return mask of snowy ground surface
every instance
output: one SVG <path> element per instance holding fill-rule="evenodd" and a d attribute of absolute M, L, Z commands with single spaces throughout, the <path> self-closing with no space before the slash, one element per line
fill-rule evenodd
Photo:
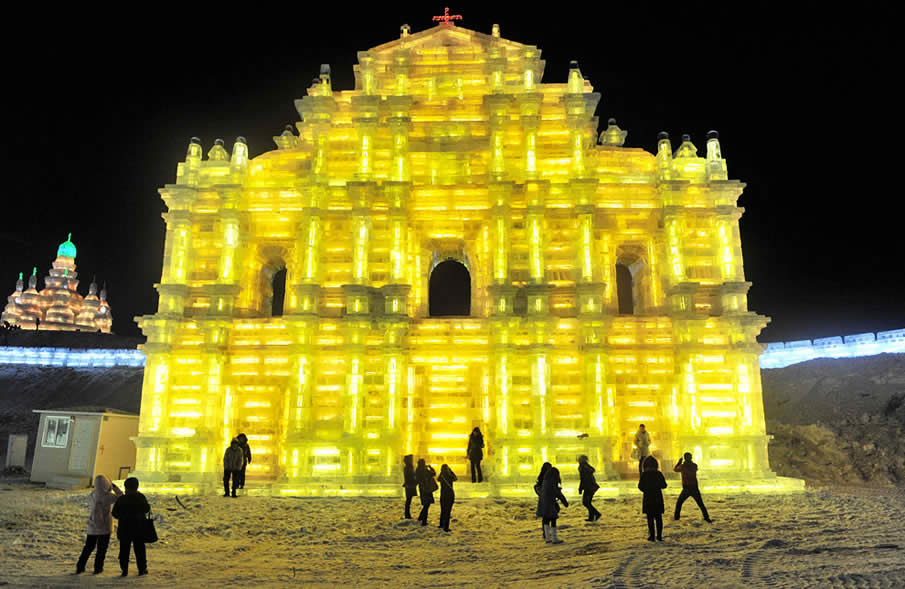
<path fill-rule="evenodd" d="M 103 575 L 71 576 L 83 539 L 87 492 L 56 491 L 8 479 L 0 482 L 0 585 L 19 587 L 122 587 L 126 584 L 147 587 L 272 587 L 296 584 L 307 586 L 384 586 L 703 587 L 905 587 L 905 504 L 901 489 L 851 488 L 778 496 L 756 495 L 704 496 L 715 523 L 706 525 L 692 501 L 686 503 L 681 522 L 665 518 L 664 543 L 648 543 L 639 498 L 595 501 L 604 517 L 593 525 L 583 521 L 586 513 L 577 500 L 559 519 L 563 545 L 544 545 L 533 505 L 518 499 L 463 500 L 454 507 L 451 534 L 436 529 L 439 505 L 432 506 L 429 528 L 401 519 L 402 500 L 374 499 L 239 497 L 185 497 L 182 508 L 173 496 L 148 496 L 161 521 L 157 522 L 161 541 L 148 549 L 150 576 L 120 579 L 116 558 L 118 543 L 114 538 Z M 666 497 L 668 510 L 675 498 Z"/>

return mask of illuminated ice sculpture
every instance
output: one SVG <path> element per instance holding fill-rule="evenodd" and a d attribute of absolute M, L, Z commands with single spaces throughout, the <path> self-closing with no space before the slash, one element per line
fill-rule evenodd
<path fill-rule="evenodd" d="M 598 139 L 595 112 L 599 98 L 573 61 L 566 84 L 541 84 L 544 63 L 537 48 L 502 39 L 496 26 L 490 35 L 443 24 L 413 35 L 406 25 L 399 39 L 358 54 L 354 91 L 333 91 L 328 65 L 296 105 L 302 121 L 274 138 L 278 148 L 249 160 L 245 139 L 237 139 L 230 154 L 219 139 L 204 160 L 200 141 L 193 139 L 175 182 L 161 188 L 167 228 L 158 313 L 136 318 L 148 338 L 138 446 L 138 477 L 164 490 L 193 491 L 216 483 L 228 440 L 242 430 L 256 453 L 248 475 L 259 489 L 288 494 L 399 494 L 401 459 L 407 452 L 464 473 L 467 434 L 478 425 L 488 442 L 484 493 L 523 494 L 544 460 L 567 466 L 584 453 L 612 480 L 637 471 L 630 441 L 641 422 L 653 433 L 653 452 L 668 463 L 692 450 L 710 483 L 737 489 L 800 488 L 800 481 L 778 478 L 769 470 L 756 337 L 769 319 L 748 311 L 736 202 L 745 185 L 728 177 L 716 132 L 708 135 L 704 158 L 686 135 L 676 151 L 664 133 L 655 154 L 623 145 L 626 133 L 611 120 Z M 468 273 L 469 316 L 429 317 L 432 272 L 440 263 L 462 264 Z M 284 304 L 272 300 L 282 275 L 286 283 Z"/>
<path fill-rule="evenodd" d="M 56 258 L 44 280 L 45 288 L 37 290 L 37 267 L 28 279 L 28 289 L 24 288 L 23 276 L 21 272 L 15 290 L 9 297 L 0 319 L 25 329 L 68 331 L 81 331 L 111 333 L 112 317 L 110 306 L 106 299 L 106 288 L 102 289 L 98 297 L 96 281 L 91 282 L 87 296 L 83 297 L 77 292 L 79 283 L 75 262 L 77 251 L 69 233 L 67 240 L 59 245 Z"/>

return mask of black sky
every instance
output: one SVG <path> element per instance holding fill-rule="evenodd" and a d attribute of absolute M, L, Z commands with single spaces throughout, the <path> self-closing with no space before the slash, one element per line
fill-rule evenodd
<path fill-rule="evenodd" d="M 905 252 L 900 181 L 902 120 L 900 14 L 888 9 L 849 3 L 835 9 L 828 3 L 720 9 L 717 4 L 639 2 L 625 6 L 601 2 L 574 9 L 574 3 L 551 3 L 542 8 L 521 4 L 491 3 L 450 5 L 451 12 L 465 15 L 460 26 L 486 32 L 497 22 L 506 38 L 540 47 L 547 62 L 544 81 L 564 82 L 572 58 L 603 97 L 597 112 L 602 122 L 613 115 L 628 132 L 627 145 L 654 150 L 657 131 L 669 131 L 675 141 L 686 132 L 702 150 L 708 129 L 718 129 L 731 177 L 746 181 L 741 226 L 747 280 L 753 281 L 749 308 L 774 318 L 760 340 L 780 341 L 905 327 Z M 233 11 L 226 4 L 136 5 L 118 15 L 77 4 L 54 12 L 39 5 L 6 24 L 3 37 L 6 129 L 1 144 L 5 166 L 0 235 L 0 291 L 12 292 L 17 274 L 35 265 L 44 276 L 60 243 L 71 230 L 84 291 L 93 274 L 108 285 L 117 334 L 137 334 L 133 316 L 155 312 L 164 236 L 158 187 L 172 182 L 190 137 L 199 135 L 207 152 L 216 137 L 246 136 L 253 156 L 274 148 L 271 137 L 299 118 L 293 107 L 322 63 L 331 63 L 335 89 L 352 89 L 355 53 L 396 38 L 403 22 L 418 31 L 432 26 L 431 15 L 443 13 L 443 4 L 418 3 L 412 7 L 335 3 L 336 8 L 315 9 L 308 2 L 273 10 L 255 6 Z"/>

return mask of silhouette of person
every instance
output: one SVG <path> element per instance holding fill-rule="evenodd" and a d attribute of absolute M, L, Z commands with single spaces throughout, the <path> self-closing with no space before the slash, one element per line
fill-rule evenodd
<path fill-rule="evenodd" d="M 676 503 L 674 515 L 674 520 L 679 520 L 682 506 L 686 499 L 690 497 L 694 499 L 701 511 L 705 521 L 711 524 L 711 520 L 702 499 L 696 475 L 698 467 L 692 460 L 692 453 L 686 452 L 683 457 L 674 468 L 674 472 L 680 472 L 682 476 L 682 491 L 679 496 Z"/>
<path fill-rule="evenodd" d="M 403 485 L 405 492 L 405 510 L 404 515 L 405 519 L 412 519 L 411 512 L 411 503 L 413 498 L 418 495 L 418 482 L 416 480 L 412 454 L 404 456 L 404 471 L 403 469 L 404 481 Z"/>
<path fill-rule="evenodd" d="M 455 496 L 453 483 L 458 479 L 447 464 L 442 464 L 440 475 L 438 476 L 440 489 L 440 500 L 441 510 L 439 527 L 448 533 L 452 507 L 455 501 Z"/>
<path fill-rule="evenodd" d="M 237 497 L 236 491 L 238 487 L 238 482 L 239 474 L 244 464 L 244 455 L 239 441 L 234 438 L 224 454 L 223 462 L 224 470 L 223 482 L 224 488 L 224 497 L 230 497 L 230 479 L 232 479 L 231 492 L 231 497 Z"/>
<path fill-rule="evenodd" d="M 244 489 L 246 469 L 247 465 L 251 463 L 252 459 L 250 448 L 248 444 L 248 437 L 243 433 L 241 433 L 236 437 L 243 452 L 244 461 L 243 465 L 238 474 L 238 483 L 237 487 L 240 489 Z"/>
<path fill-rule="evenodd" d="M 643 493 L 642 511 L 647 517 L 649 535 L 648 540 L 655 541 L 655 523 L 656 525 L 656 540 L 662 541 L 662 530 L 663 526 L 662 515 L 665 510 L 662 489 L 668 487 L 663 474 L 659 470 L 658 461 L 652 456 L 648 456 L 644 463 L 644 470 L 640 477 L 638 487 Z"/>
<path fill-rule="evenodd" d="M 139 576 L 148 574 L 144 530 L 145 525 L 143 521 L 145 517 L 150 511 L 150 506 L 145 496 L 138 491 L 139 485 L 138 478 L 130 477 L 124 481 L 125 493 L 116 500 L 112 510 L 112 516 L 118 520 L 117 536 L 120 541 L 119 559 L 122 576 L 127 576 L 130 553 L 130 548 L 134 548 L 135 557 Z"/>
<path fill-rule="evenodd" d="M 542 465 L 534 486 L 534 490 L 538 498 L 538 503 L 536 511 L 539 515 L 541 509 L 540 505 L 541 499 L 540 497 L 544 478 L 548 470 L 552 467 L 552 463 L 546 462 Z M 542 534 L 546 541 L 547 535 L 546 528 L 542 523 Z"/>
<path fill-rule="evenodd" d="M 467 456 L 471 465 L 471 472 L 472 482 L 483 482 L 483 476 L 481 468 L 481 463 L 483 456 L 484 440 L 479 428 L 475 427 L 469 436 L 467 451 Z"/>
<path fill-rule="evenodd" d="M 589 464 L 587 455 L 581 455 L 578 459 L 578 468 L 580 479 L 578 491 L 582 496 L 582 504 L 588 511 L 588 516 L 587 521 L 595 521 L 601 517 L 601 513 L 592 505 L 594 495 L 599 488 L 594 475 L 595 469 Z"/>
<path fill-rule="evenodd" d="M 559 470 L 551 466 L 546 472 L 541 486 L 537 516 L 541 517 L 545 533 L 545 542 L 556 544 L 562 543 L 558 536 L 556 525 L 560 509 L 559 502 L 568 508 L 568 503 L 561 490 L 561 479 Z"/>
<path fill-rule="evenodd" d="M 639 460 L 639 473 L 643 473 L 643 466 L 646 459 L 650 454 L 650 450 L 649 450 L 651 442 L 650 433 L 646 431 L 644 424 L 640 424 L 638 431 L 637 431 L 634 439 L 635 453 Z"/>
<path fill-rule="evenodd" d="M 427 526 L 428 512 L 430 505 L 434 503 L 433 492 L 437 490 L 438 485 L 435 479 L 436 473 L 432 466 L 426 465 L 425 459 L 419 459 L 415 474 L 418 485 L 422 508 L 418 518 L 422 526 Z"/>

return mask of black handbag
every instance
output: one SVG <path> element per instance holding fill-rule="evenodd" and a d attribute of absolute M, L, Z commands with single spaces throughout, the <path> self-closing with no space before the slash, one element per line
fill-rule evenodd
<path fill-rule="evenodd" d="M 147 544 L 158 542 L 158 536 L 152 516 L 149 511 L 146 516 L 142 521 L 141 536 L 144 543 Z"/>

